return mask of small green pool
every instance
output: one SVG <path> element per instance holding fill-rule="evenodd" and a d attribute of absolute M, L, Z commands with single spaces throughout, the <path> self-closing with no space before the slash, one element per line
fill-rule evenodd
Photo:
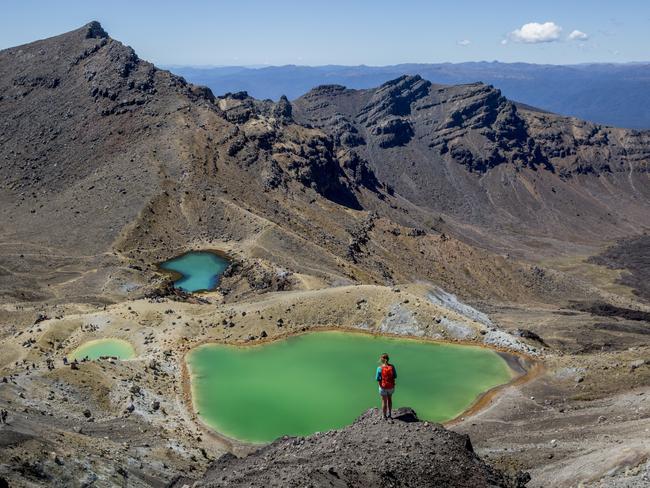
<path fill-rule="evenodd" d="M 213 290 L 218 285 L 220 276 L 230 264 L 228 260 L 212 252 L 206 251 L 192 251 L 160 264 L 162 269 L 177 273 L 181 276 L 174 281 L 174 286 L 182 290 L 190 293 L 200 291 Z"/>
<path fill-rule="evenodd" d="M 208 344 L 197 347 L 187 355 L 194 406 L 203 422 L 228 437 L 249 442 L 269 442 L 282 435 L 304 435 L 347 425 L 365 410 L 380 403 L 377 384 L 374 379 L 379 354 L 388 352 L 398 371 L 397 387 L 393 399 L 394 407 L 407 406 L 414 408 L 422 419 L 441 422 L 453 418 L 469 407 L 481 393 L 511 380 L 512 372 L 502 357 L 493 351 L 483 348 L 333 331 L 309 333 L 262 345 L 241 347 L 219 344 Z"/>
<path fill-rule="evenodd" d="M 93 340 L 86 342 L 81 345 L 71 353 L 70 358 L 80 360 L 86 357 L 92 360 L 107 356 L 112 357 L 117 357 L 121 359 L 127 359 L 135 357 L 135 350 L 131 344 L 125 340 L 108 338 L 104 339 Z"/>

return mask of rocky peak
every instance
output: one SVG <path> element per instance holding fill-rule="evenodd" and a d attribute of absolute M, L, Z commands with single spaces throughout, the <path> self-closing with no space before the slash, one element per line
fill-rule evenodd
<path fill-rule="evenodd" d="M 243 124 L 259 114 L 259 112 L 255 98 L 250 97 L 246 91 L 241 91 L 234 93 L 226 93 L 225 95 L 218 97 L 217 105 L 228 121 L 237 124 Z"/>
<path fill-rule="evenodd" d="M 91 21 L 82 28 L 85 30 L 85 38 L 108 38 L 109 36 L 107 32 L 106 32 L 98 21 Z"/>
<path fill-rule="evenodd" d="M 422 79 L 419 75 L 413 76 L 406 75 L 385 83 L 375 90 L 370 100 L 364 108 L 359 112 L 359 120 L 369 126 L 373 125 L 381 119 L 390 116 L 405 116 L 410 114 L 412 110 L 412 105 L 418 100 L 428 95 L 432 83 Z"/>
<path fill-rule="evenodd" d="M 529 134 L 526 122 L 519 114 L 515 105 L 504 97 L 498 89 L 482 83 L 474 83 L 440 89 L 432 105 L 437 104 L 446 107 L 438 117 L 432 115 L 431 120 L 437 120 L 437 129 L 428 133 L 430 147 L 439 149 L 440 153 L 467 167 L 471 171 L 483 172 L 502 163 L 511 162 L 520 167 L 526 166 L 535 167 L 542 165 L 551 166 Z M 418 108 L 423 112 L 427 110 L 427 106 Z"/>
<path fill-rule="evenodd" d="M 257 118 L 274 119 L 276 123 L 285 124 L 292 121 L 292 106 L 286 96 L 282 96 L 278 102 L 274 102 L 271 100 L 258 100 L 252 97 L 245 91 L 241 91 L 234 93 L 228 93 L 216 99 L 217 106 L 224 114 L 226 119 L 231 122 L 241 124 Z"/>
<path fill-rule="evenodd" d="M 419 75 L 404 75 L 384 83 L 377 89 L 377 92 L 396 90 L 410 90 L 422 86 L 428 87 L 432 85 L 429 81 L 425 80 Z"/>
<path fill-rule="evenodd" d="M 327 85 L 321 85 L 314 88 L 309 91 L 304 97 L 309 98 L 317 97 L 322 96 L 335 96 L 347 91 L 348 89 L 344 86 L 336 84 L 329 84 Z"/>

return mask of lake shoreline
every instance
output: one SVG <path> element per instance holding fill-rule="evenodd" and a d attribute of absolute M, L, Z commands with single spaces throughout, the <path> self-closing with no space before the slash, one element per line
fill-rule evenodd
<path fill-rule="evenodd" d="M 90 360 L 96 360 L 102 357 L 117 357 L 121 360 L 129 360 L 137 357 L 137 352 L 134 345 L 129 341 L 124 339 L 112 337 L 103 337 L 101 338 L 91 339 L 81 343 L 67 353 L 67 356 L 71 359 L 75 359 L 79 360 L 90 356 L 87 354 L 83 355 L 75 353 L 86 348 L 92 348 L 93 346 L 108 345 L 118 346 L 123 348 L 123 352 L 128 353 L 123 357 L 112 354 L 102 354 L 96 358 L 90 357 Z"/>
<path fill-rule="evenodd" d="M 503 359 L 511 376 L 509 381 L 491 388 L 478 395 L 467 408 L 463 409 L 459 414 L 440 424 L 447 426 L 455 425 L 466 417 L 477 413 L 487 407 L 505 388 L 523 384 L 539 376 L 544 370 L 542 362 L 538 359 L 520 352 L 465 340 L 448 340 L 392 333 L 383 333 L 351 327 L 322 326 L 306 328 L 302 330 L 283 333 L 273 337 L 258 338 L 253 341 L 227 341 L 205 340 L 193 345 L 184 352 L 182 358 L 182 376 L 184 401 L 189 412 L 194 420 L 204 432 L 219 442 L 231 451 L 241 454 L 247 454 L 272 442 L 258 442 L 246 441 L 230 437 L 214 428 L 205 422 L 195 407 L 195 398 L 191 367 L 187 359 L 187 354 L 210 344 L 231 346 L 242 348 L 253 348 L 311 333 L 331 331 L 376 337 L 381 338 L 403 339 L 431 344 L 465 346 L 486 349 L 494 352 Z"/>
<path fill-rule="evenodd" d="M 207 249 L 190 249 L 163 261 L 156 263 L 156 271 L 161 274 L 168 276 L 172 282 L 174 287 L 185 292 L 195 294 L 202 294 L 213 293 L 219 285 L 221 276 L 230 265 L 235 262 L 233 257 L 223 250 L 205 248 Z M 166 263 L 182 259 L 189 255 L 201 253 L 211 254 L 227 262 L 227 264 L 223 270 L 216 274 L 213 278 L 214 282 L 209 288 L 205 288 L 188 291 L 176 286 L 177 282 L 188 276 L 176 270 L 163 267 Z"/>

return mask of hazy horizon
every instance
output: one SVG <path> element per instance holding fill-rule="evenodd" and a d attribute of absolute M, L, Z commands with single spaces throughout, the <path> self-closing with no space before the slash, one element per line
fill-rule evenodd
<path fill-rule="evenodd" d="M 77 29 L 91 20 L 99 20 L 112 37 L 132 46 L 141 57 L 160 65 L 229 67 L 236 66 L 340 66 L 450 63 L 491 61 L 562 65 L 605 63 L 645 62 L 650 41 L 650 5 L 636 1 L 624 0 L 614 3 L 597 0 L 586 6 L 556 0 L 550 0 L 541 4 L 507 0 L 489 3 L 462 1 L 444 4 L 416 0 L 398 8 L 391 2 L 365 0 L 353 3 L 336 0 L 321 4 L 284 0 L 271 3 L 251 0 L 234 3 L 197 0 L 182 3 L 115 0 L 107 10 L 105 3 L 94 0 L 72 0 L 48 3 L 31 0 L 10 0 L 3 5 L 3 15 L 0 19 L 0 50 Z"/>
<path fill-rule="evenodd" d="M 166 69 L 176 68 L 207 69 L 226 69 L 231 68 L 254 69 L 296 67 L 315 68 L 335 67 L 352 68 L 364 67 L 371 68 L 383 68 L 407 65 L 433 65 L 448 64 L 452 65 L 459 64 L 505 64 L 509 65 L 526 64 L 540 66 L 564 66 L 568 67 L 575 66 L 606 65 L 645 65 L 650 64 L 650 58 L 646 60 L 614 62 L 610 61 L 574 63 L 537 63 L 522 61 L 480 60 L 461 61 L 455 62 L 451 61 L 398 63 L 378 65 L 367 64 L 363 63 L 359 64 L 345 64 L 335 63 L 315 65 L 290 63 L 286 64 L 270 64 L 264 65 L 260 64 L 244 65 L 240 65 L 234 64 L 230 65 L 190 64 L 160 64 L 159 67 Z"/>

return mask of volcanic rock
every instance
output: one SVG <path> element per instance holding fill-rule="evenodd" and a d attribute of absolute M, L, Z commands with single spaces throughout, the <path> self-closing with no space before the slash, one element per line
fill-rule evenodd
<path fill-rule="evenodd" d="M 229 454 L 218 459 L 199 482 L 199 486 L 212 487 L 248 487 L 253 486 L 294 487 L 311 486 L 315 488 L 337 486 L 374 487 L 411 487 L 452 486 L 460 488 L 499 487 L 524 487 L 530 478 L 526 473 L 505 474 L 482 461 L 473 450 L 469 437 L 448 431 L 440 425 L 419 421 L 414 411 L 403 407 L 395 412 L 395 421 L 384 421 L 377 409 L 368 410 L 351 425 L 340 430 L 334 430 L 305 437 L 285 437 L 241 459 Z M 190 480 L 176 480 L 174 487 L 179 487 Z"/>

